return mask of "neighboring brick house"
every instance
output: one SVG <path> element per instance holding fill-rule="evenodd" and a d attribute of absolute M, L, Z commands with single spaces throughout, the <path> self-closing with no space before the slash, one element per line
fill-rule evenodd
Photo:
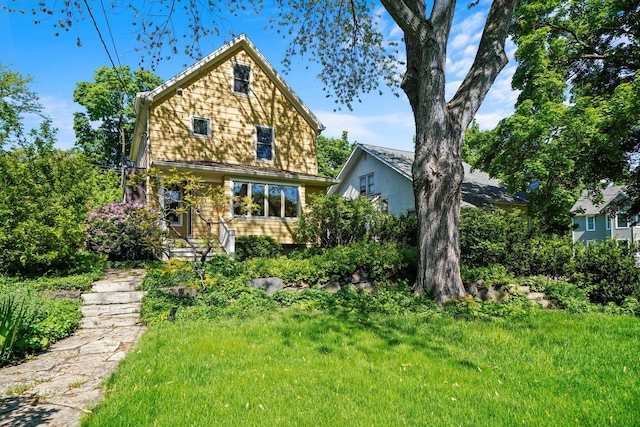
<path fill-rule="evenodd" d="M 412 177 L 413 152 L 358 143 L 338 175 L 339 184 L 332 186 L 329 191 L 330 195 L 336 193 L 348 198 L 365 196 L 378 203 L 383 210 L 395 215 L 416 213 Z M 487 173 L 477 170 L 473 170 L 469 164 L 463 163 L 465 175 L 462 187 L 462 208 L 503 209 L 508 211 L 516 209 L 526 211 L 528 201 L 525 193 L 512 194 L 497 180 L 490 177 Z"/>
<path fill-rule="evenodd" d="M 236 235 L 260 235 L 272 237 L 281 244 L 293 244 L 291 230 L 304 208 L 310 194 L 321 193 L 337 181 L 318 176 L 316 149 L 317 135 L 325 128 L 245 35 L 241 35 L 152 91 L 139 93 L 136 98 L 137 121 L 130 157 L 139 171 L 153 167 L 167 173 L 173 168 L 191 172 L 202 178 L 208 185 L 224 187 L 229 197 L 229 206 L 221 212 L 208 212 L 216 221 L 219 215 L 227 221 L 233 219 L 232 226 Z M 196 215 L 185 214 L 173 219 L 172 225 L 195 240 L 202 235 L 204 225 Z M 237 196 L 250 196 L 259 207 L 247 215 L 241 215 L 232 200 Z M 173 203 L 180 203 L 181 189 L 160 189 L 145 191 L 163 191 L 173 196 Z"/>

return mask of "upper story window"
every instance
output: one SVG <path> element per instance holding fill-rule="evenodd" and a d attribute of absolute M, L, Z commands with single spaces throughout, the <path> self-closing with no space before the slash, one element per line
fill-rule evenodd
<path fill-rule="evenodd" d="M 207 117 L 195 116 L 191 116 L 191 136 L 201 137 L 206 138 L 211 138 L 211 132 L 210 119 Z"/>
<path fill-rule="evenodd" d="M 586 231 L 595 231 L 596 227 L 596 217 L 594 216 L 587 216 L 586 219 Z"/>
<path fill-rule="evenodd" d="M 233 69 L 234 76 L 233 87 L 234 93 L 239 94 L 249 95 L 250 91 L 250 85 L 251 69 L 250 65 L 242 64 L 234 64 Z"/>
<path fill-rule="evenodd" d="M 360 177 L 359 190 L 360 195 L 369 195 L 375 193 L 375 184 L 374 175 L 373 173 L 366 175 Z"/>
<path fill-rule="evenodd" d="M 616 219 L 616 224 L 617 228 L 628 228 L 629 226 L 629 219 L 627 213 L 618 213 Z"/>
<path fill-rule="evenodd" d="M 273 128 L 269 127 L 260 126 L 256 126 L 256 159 L 260 160 L 264 160 L 273 161 Z"/>

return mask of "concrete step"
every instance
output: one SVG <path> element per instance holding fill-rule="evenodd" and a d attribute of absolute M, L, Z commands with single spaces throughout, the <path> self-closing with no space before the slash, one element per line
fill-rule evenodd
<path fill-rule="evenodd" d="M 142 304 L 138 302 L 138 303 L 117 304 L 95 305 L 85 305 L 81 307 L 81 311 L 85 317 L 128 314 L 139 313 L 141 308 Z"/>
<path fill-rule="evenodd" d="M 82 317 L 79 327 L 88 329 L 118 327 L 131 326 L 139 325 L 141 322 L 139 313 L 133 313 L 131 314 L 127 314 L 107 316 L 87 317 Z"/>
<path fill-rule="evenodd" d="M 142 298 L 146 293 L 145 291 L 137 291 L 133 292 L 113 292 L 91 293 L 82 294 L 83 304 L 88 305 L 111 304 L 123 304 L 140 302 Z"/>

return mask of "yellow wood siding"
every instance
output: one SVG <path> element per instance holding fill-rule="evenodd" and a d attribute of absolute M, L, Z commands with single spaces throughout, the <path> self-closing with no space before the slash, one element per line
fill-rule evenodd
<path fill-rule="evenodd" d="M 181 85 L 181 91 L 175 91 L 151 105 L 149 137 L 153 148 L 151 154 L 152 160 L 191 161 L 210 161 L 237 164 L 274 167 L 300 173 L 317 175 L 316 146 L 316 132 L 272 81 L 244 50 L 239 50 L 220 63 L 204 70 L 193 79 Z M 274 131 L 273 161 L 256 160 L 255 125 L 272 127 Z M 235 63 L 251 65 L 251 92 L 249 96 L 234 94 L 232 89 L 233 79 L 233 67 Z M 191 136 L 191 116 L 210 118 L 211 138 Z"/>

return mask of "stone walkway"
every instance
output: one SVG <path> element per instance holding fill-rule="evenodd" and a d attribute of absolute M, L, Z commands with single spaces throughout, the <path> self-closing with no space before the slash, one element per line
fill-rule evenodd
<path fill-rule="evenodd" d="M 0 369 L 0 426 L 22 427 L 43 425 L 52 426 L 78 426 L 82 415 L 95 405 L 103 395 L 101 384 L 116 368 L 118 364 L 135 344 L 145 329 L 140 320 L 140 300 L 145 293 L 137 290 L 144 276 L 144 270 L 108 271 L 102 280 L 94 282 L 91 293 L 83 294 L 82 318 L 80 328 L 69 337 L 54 344 L 45 352 L 21 364 Z"/>

